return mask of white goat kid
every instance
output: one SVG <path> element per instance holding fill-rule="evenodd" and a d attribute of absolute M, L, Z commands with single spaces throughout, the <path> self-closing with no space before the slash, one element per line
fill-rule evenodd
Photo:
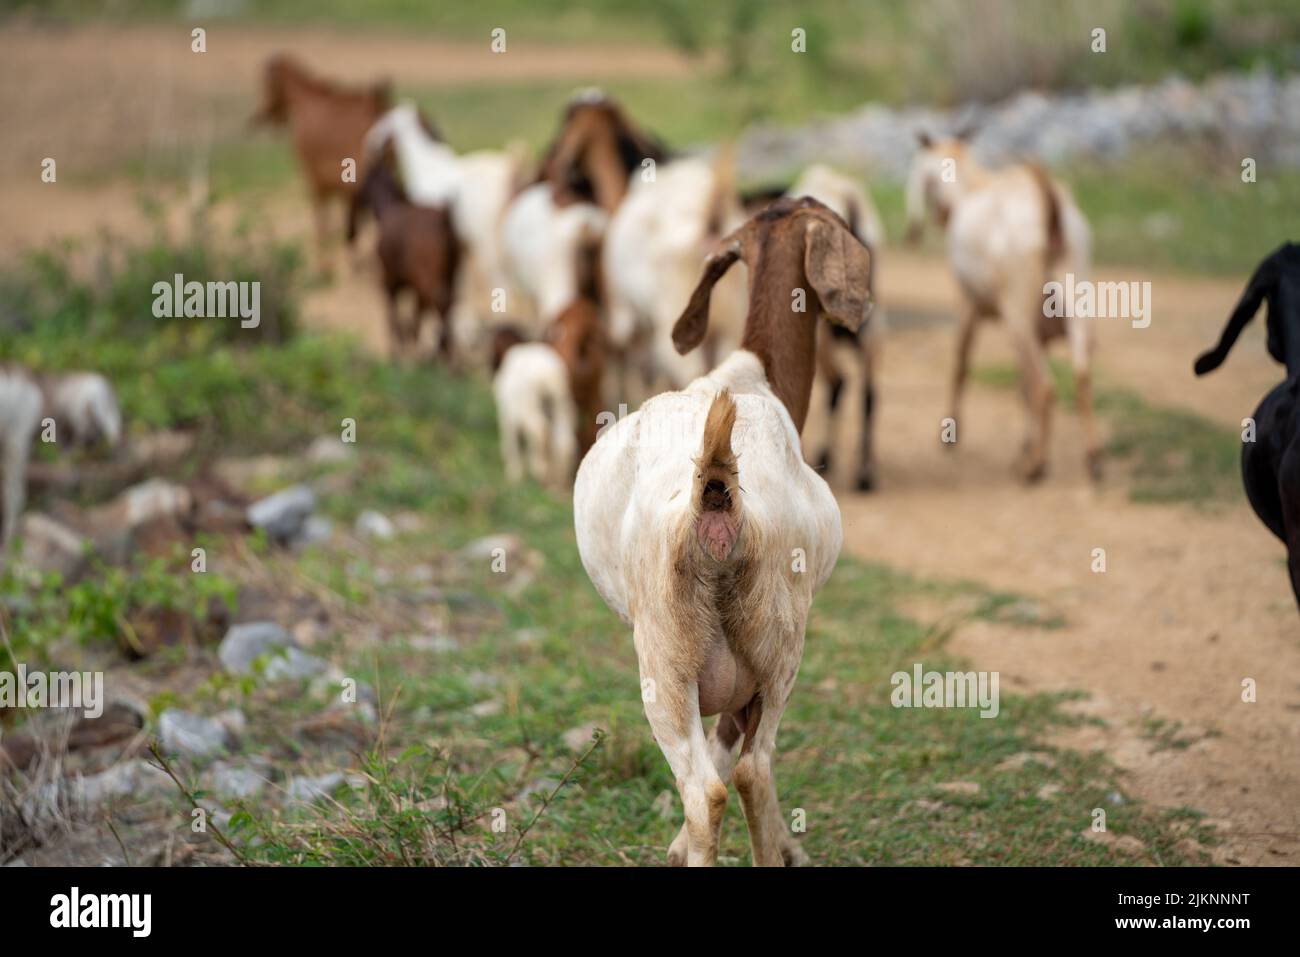
<path fill-rule="evenodd" d="M 675 775 L 686 823 L 668 851 L 671 864 L 715 864 L 728 780 L 734 780 L 746 815 L 755 865 L 778 865 L 807 861 L 780 814 L 772 771 L 776 732 L 800 666 L 809 604 L 834 567 L 843 540 L 838 507 L 828 486 L 802 459 L 799 432 L 807 413 L 814 367 L 818 315 L 856 332 L 869 311 L 869 253 L 834 214 L 813 200 L 782 199 L 721 241 L 672 333 L 675 346 L 683 354 L 698 346 L 708 333 L 710 292 L 731 266 L 742 259 L 748 266 L 750 304 L 740 350 L 682 391 L 660 394 L 605 431 L 579 467 L 574 496 L 577 541 L 584 566 L 601 597 L 633 630 L 647 719 Z M 794 311 L 791 289 L 808 290 L 806 312 Z M 720 718 L 707 737 L 700 718 L 714 714 Z M 732 753 L 742 734 L 745 740 L 738 759 Z"/>
<path fill-rule="evenodd" d="M 572 396 L 568 369 L 559 355 L 551 346 L 543 343 L 527 342 L 510 347 L 505 353 L 493 381 L 502 453 L 508 481 L 518 484 L 526 475 L 553 489 L 567 488 L 575 470 L 577 445 L 576 430 L 578 412 Z"/>

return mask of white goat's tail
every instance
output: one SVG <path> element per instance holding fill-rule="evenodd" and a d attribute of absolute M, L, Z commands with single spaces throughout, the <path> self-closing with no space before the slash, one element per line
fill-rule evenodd
<path fill-rule="evenodd" d="M 707 413 L 699 455 L 696 459 L 692 498 L 695 520 L 695 537 L 702 548 L 714 561 L 723 562 L 732 555 L 739 537 L 741 518 L 737 461 L 731 443 L 737 411 L 735 401 L 729 391 L 724 390 L 715 396 Z"/>

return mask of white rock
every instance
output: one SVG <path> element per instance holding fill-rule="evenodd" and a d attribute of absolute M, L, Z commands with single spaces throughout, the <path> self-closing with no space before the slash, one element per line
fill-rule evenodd
<path fill-rule="evenodd" d="M 376 510 L 365 510 L 356 518 L 355 530 L 358 535 L 364 538 L 371 538 L 383 540 L 392 539 L 396 534 L 396 528 L 389 518 Z"/>
<path fill-rule="evenodd" d="M 165 751 L 195 757 L 206 757 L 223 751 L 227 746 L 229 738 L 226 728 L 218 720 L 176 709 L 167 709 L 160 715 L 158 737 Z"/>

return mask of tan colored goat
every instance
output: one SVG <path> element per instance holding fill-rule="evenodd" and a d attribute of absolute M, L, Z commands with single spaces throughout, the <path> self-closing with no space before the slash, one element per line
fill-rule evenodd
<path fill-rule="evenodd" d="M 1088 317 L 1071 315 L 1063 319 L 1047 317 L 1044 310 L 1045 286 L 1056 275 L 1068 272 L 1083 280 L 1089 267 L 1091 239 L 1088 224 L 1065 186 L 1051 179 L 1041 168 L 1026 163 L 992 171 L 978 163 L 962 139 L 932 140 L 924 135 L 906 186 L 909 236 L 918 236 L 927 211 L 946 232 L 949 260 L 964 296 L 958 318 L 956 357 L 951 376 L 949 413 L 961 434 L 960 401 L 967 379 L 976 323 L 979 319 L 1001 317 L 1012 339 L 1020 369 L 1023 395 L 1028 409 L 1028 430 L 1016 469 L 1023 479 L 1033 482 L 1045 475 L 1051 410 L 1055 394 L 1046 349 L 1051 340 L 1063 335 L 1068 339 L 1079 410 L 1085 433 L 1086 465 L 1094 478 L 1100 476 L 1102 451 L 1092 403 L 1091 362 L 1094 335 Z"/>

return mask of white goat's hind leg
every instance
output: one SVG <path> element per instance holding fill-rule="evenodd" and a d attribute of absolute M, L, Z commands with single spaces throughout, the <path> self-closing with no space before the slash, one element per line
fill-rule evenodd
<path fill-rule="evenodd" d="M 730 781 L 736 758 L 736 745 L 739 740 L 741 730 L 732 716 L 724 713 L 719 716 L 708 736 L 708 749 L 710 758 L 721 781 L 726 785 Z M 677 836 L 670 845 L 668 852 L 669 865 L 680 866 L 686 865 L 689 842 L 688 825 L 684 822 Z M 721 830 L 721 817 L 719 817 L 718 840 L 720 844 Z"/>
<path fill-rule="evenodd" d="M 526 446 L 524 453 L 527 473 L 533 480 L 542 485 L 546 485 L 549 481 L 553 451 L 551 444 L 551 416 L 541 410 L 527 410 L 522 425 Z"/>
<path fill-rule="evenodd" d="M 960 414 L 962 398 L 969 372 L 970 358 L 978 315 L 976 308 L 970 301 L 963 298 L 958 319 L 955 356 L 950 383 L 948 414 L 957 425 L 957 433 L 959 440 L 963 430 L 960 420 Z M 946 448 L 954 448 L 957 443 L 945 443 Z"/>
<path fill-rule="evenodd" d="M 1026 404 L 1028 417 L 1028 430 L 1024 447 L 1016 467 L 1018 473 L 1026 482 L 1034 482 L 1042 478 L 1046 470 L 1052 406 L 1055 395 L 1051 371 L 1044 348 L 1038 337 L 1035 315 L 1022 306 L 1010 304 L 1003 311 L 1008 330 L 1012 337 L 1020 367 L 1022 394 Z"/>
<path fill-rule="evenodd" d="M 523 464 L 519 446 L 519 438 L 518 427 L 512 416 L 501 415 L 499 425 L 500 430 L 501 452 L 505 468 L 507 480 L 510 484 L 517 484 L 523 480 Z"/>
<path fill-rule="evenodd" d="M 1067 329 L 1076 389 L 1076 399 L 1085 434 L 1085 461 L 1092 480 L 1100 480 L 1102 471 L 1102 445 L 1094 413 L 1091 373 L 1092 332 L 1088 318 L 1072 317 L 1067 319 Z"/>
<path fill-rule="evenodd" d="M 645 712 L 658 745 L 672 769 L 684 810 L 687 839 L 685 862 L 688 866 L 713 866 L 716 862 L 719 832 L 727 800 L 727 788 L 721 779 L 712 759 L 699 712 L 698 684 L 672 672 L 672 666 L 662 661 L 657 654 L 663 644 L 647 629 L 639 625 L 634 632 L 641 668 L 642 687 L 654 689 L 645 702 Z"/>
<path fill-rule="evenodd" d="M 792 688 L 802 652 L 803 638 L 801 631 L 796 642 L 797 650 L 784 659 L 792 665 L 764 687 L 747 708 L 748 719 L 741 753 L 733 773 L 733 780 L 741 800 L 749 830 L 754 866 L 801 866 L 809 863 L 807 855 L 797 843 L 780 811 L 772 768 L 777 729 Z"/>

